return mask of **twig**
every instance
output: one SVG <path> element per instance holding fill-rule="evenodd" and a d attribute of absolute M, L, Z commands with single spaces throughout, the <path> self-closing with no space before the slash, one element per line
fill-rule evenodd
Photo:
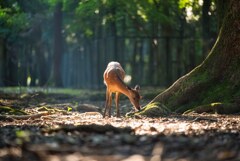
<path fill-rule="evenodd" d="M 204 121 L 208 121 L 217 122 L 219 120 L 212 118 L 205 118 L 201 117 L 197 117 L 190 122 L 192 122 L 204 120 Z"/>

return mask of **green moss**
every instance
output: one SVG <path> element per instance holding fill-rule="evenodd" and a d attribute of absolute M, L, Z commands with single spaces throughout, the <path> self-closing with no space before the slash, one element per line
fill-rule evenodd
<path fill-rule="evenodd" d="M 214 86 L 214 84 L 204 92 L 203 92 L 201 96 L 203 101 L 202 100 L 202 104 L 205 104 L 213 102 L 227 102 L 231 99 L 233 90 L 231 90 L 228 83 L 224 82 L 220 83 L 216 83 Z"/>
<path fill-rule="evenodd" d="M 180 88 L 171 95 L 167 100 L 168 101 L 163 102 L 171 111 L 179 113 L 182 113 L 190 109 L 192 109 L 202 105 L 211 104 L 212 102 L 216 102 L 231 103 L 231 101 L 237 98 L 239 98 L 240 92 L 240 88 L 237 88 L 239 87 L 233 85 L 229 80 L 223 80 L 215 81 L 217 80 L 212 77 L 211 78 L 207 72 L 201 72 L 200 73 L 198 69 L 195 69 L 195 70 L 191 72 L 189 78 L 184 80 L 185 81 L 181 82 Z"/>
<path fill-rule="evenodd" d="M 213 82 L 208 85 L 208 88 L 201 90 L 197 97 L 195 99 L 191 99 L 190 101 L 185 104 L 181 106 L 178 106 L 175 112 L 180 113 L 188 112 L 197 109 L 205 109 L 201 112 L 208 112 L 212 113 L 212 112 L 220 110 L 220 113 L 229 113 L 234 112 L 237 110 L 235 106 L 233 106 L 231 102 L 235 101 L 233 100 L 239 97 L 239 88 L 233 88 L 230 84 L 229 82 L 225 81 L 221 82 Z M 215 104 L 216 102 L 220 102 L 222 104 Z M 229 108 L 227 111 L 227 107 Z"/>
<path fill-rule="evenodd" d="M 139 115 L 149 117 L 159 117 L 169 115 L 171 113 L 169 109 L 164 105 L 158 102 L 153 102 L 155 103 L 151 103 L 147 105 L 141 110 L 137 112 L 128 114 L 125 116 L 130 117 L 135 115 Z"/>
<path fill-rule="evenodd" d="M 172 112 L 180 113 L 184 113 L 186 111 L 193 111 L 197 109 L 200 113 L 203 112 L 226 114 L 239 112 L 240 108 L 235 104 L 236 100 L 239 100 L 240 94 L 240 86 L 232 84 L 230 79 L 214 79 L 213 77 L 209 77 L 209 74 L 206 72 L 199 72 L 197 69 L 190 73 L 190 75 L 187 79 L 183 79 L 177 87 L 177 89 L 173 92 L 162 102 L 157 100 L 153 103 L 148 105 L 141 111 L 134 114 L 140 115 L 144 115 L 150 117 L 158 117 L 164 115 L 165 110 L 166 108 L 169 112 L 169 108 Z"/>
<path fill-rule="evenodd" d="M 190 82 L 195 83 L 206 82 L 210 80 L 208 79 L 212 79 L 211 78 L 207 70 L 202 71 L 204 70 L 199 66 L 199 67 L 195 68 L 191 73 L 191 78 L 190 76 L 189 82 L 185 82 L 188 84 Z"/>
<path fill-rule="evenodd" d="M 240 97 L 240 89 L 238 87 L 237 90 L 235 94 L 234 93 L 233 97 L 238 98 Z"/>
<path fill-rule="evenodd" d="M 184 110 L 184 109 L 188 109 L 190 104 L 191 104 L 192 105 L 190 106 L 195 105 L 191 102 L 195 100 L 188 101 L 184 101 L 184 99 L 186 100 L 189 98 L 194 97 L 192 96 L 199 97 L 194 95 L 196 95 L 202 94 L 200 93 L 198 93 L 203 86 L 208 86 L 207 84 L 209 83 L 212 78 L 209 75 L 207 71 L 200 71 L 203 70 L 198 68 L 200 67 L 197 67 L 188 74 L 190 75 L 185 75 L 189 78 L 183 80 L 181 83 L 180 88 L 171 95 L 172 96 L 168 98 L 166 102 L 164 102 L 169 109 L 173 111 L 179 111 L 178 109 L 180 108 Z M 186 108 L 186 106 L 185 103 L 189 104 Z"/>

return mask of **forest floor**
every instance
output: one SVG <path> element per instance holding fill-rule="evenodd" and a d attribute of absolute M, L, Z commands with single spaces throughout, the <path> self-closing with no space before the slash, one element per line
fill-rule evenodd
<path fill-rule="evenodd" d="M 228 160 L 233 161 L 240 160 L 240 115 L 197 114 L 182 115 L 174 114 L 158 118 L 147 118 L 143 117 L 127 118 L 123 116 L 132 109 L 128 100 L 124 99 L 120 99 L 120 104 L 121 118 L 112 117 L 103 119 L 101 114 L 104 106 L 104 99 L 81 99 L 72 95 L 60 94 L 46 94 L 38 92 L 29 94 L 18 94 L 0 93 L 0 109 L 18 109 L 27 113 L 27 115 L 12 115 L 15 113 L 21 113 L 21 111 L 0 111 L 0 161 L 91 161 L 95 160 L 104 161 L 181 161 L 215 161 Z M 151 100 L 143 100 L 141 104 L 146 104 Z M 111 110 L 115 116 L 115 107 Z"/>

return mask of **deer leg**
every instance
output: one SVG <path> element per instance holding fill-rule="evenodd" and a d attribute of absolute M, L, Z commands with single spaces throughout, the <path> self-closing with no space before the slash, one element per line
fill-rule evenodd
<path fill-rule="evenodd" d="M 110 93 L 107 88 L 106 93 L 106 98 L 105 107 L 103 115 L 103 118 L 105 118 L 106 114 L 107 109 L 108 111 L 109 101 L 109 95 Z"/>
<path fill-rule="evenodd" d="M 108 92 L 110 93 L 109 96 L 109 100 L 108 104 L 109 102 L 108 107 L 108 113 L 109 117 L 111 117 L 111 113 L 112 99 L 112 92 Z"/>
<path fill-rule="evenodd" d="M 119 106 L 119 99 L 120 93 L 118 92 L 116 92 L 115 99 L 116 109 L 117 117 L 120 117 Z"/>

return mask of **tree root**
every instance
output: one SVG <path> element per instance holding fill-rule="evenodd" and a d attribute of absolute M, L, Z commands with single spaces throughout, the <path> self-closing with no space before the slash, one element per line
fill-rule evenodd
<path fill-rule="evenodd" d="M 205 113 L 203 112 L 209 113 L 226 114 L 230 114 L 240 112 L 240 108 L 238 104 L 234 103 L 227 103 L 215 102 L 217 103 L 213 103 L 199 106 L 192 109 L 188 110 L 182 114 L 197 113 Z"/>
<path fill-rule="evenodd" d="M 166 90 L 154 98 L 149 104 L 157 103 L 155 108 L 161 108 L 163 112 L 166 108 L 173 112 L 186 114 L 191 112 L 202 113 L 208 113 L 229 114 L 238 113 L 240 112 L 239 99 L 240 90 L 239 86 L 234 85 L 228 80 L 224 80 L 218 77 L 214 77 L 209 74 L 210 73 L 199 68 L 202 66 L 199 66 L 189 73 L 178 80 L 170 87 Z M 153 115 L 157 115 L 154 111 Z M 161 115 L 161 110 L 157 110 L 160 111 L 160 117 Z"/>

